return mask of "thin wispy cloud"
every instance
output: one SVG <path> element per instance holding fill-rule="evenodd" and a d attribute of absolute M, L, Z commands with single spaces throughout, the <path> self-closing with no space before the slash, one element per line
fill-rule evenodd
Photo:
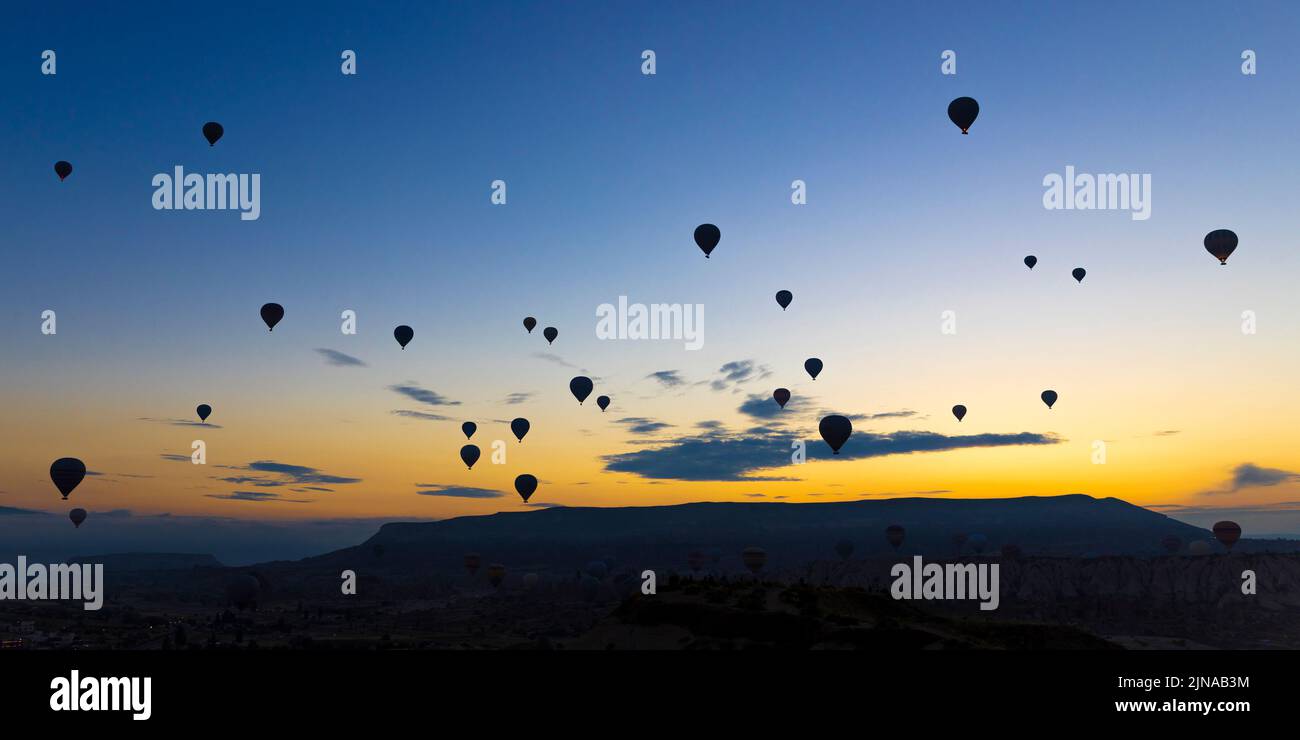
<path fill-rule="evenodd" d="M 669 388 L 674 388 L 684 385 L 686 381 L 677 370 L 661 370 L 649 374 L 645 378 L 654 380 L 664 387 Z"/>
<path fill-rule="evenodd" d="M 316 348 L 315 352 L 319 353 L 325 360 L 328 365 L 342 367 L 366 366 L 366 363 L 358 358 L 336 350 L 325 348 Z"/>
<path fill-rule="evenodd" d="M 1270 487 L 1292 482 L 1300 481 L 1300 473 L 1280 469 L 1263 467 L 1252 463 L 1244 463 L 1235 467 L 1225 489 L 1205 491 L 1202 495 L 1212 496 L 1232 494 L 1244 489 L 1251 488 Z"/>
<path fill-rule="evenodd" d="M 535 394 L 530 392 L 515 392 L 507 395 L 504 402 L 508 405 L 516 405 L 525 403 L 532 398 Z"/>
<path fill-rule="evenodd" d="M 419 487 L 424 488 L 415 492 L 419 495 L 427 496 L 477 499 L 491 499 L 505 497 L 505 493 L 494 490 L 470 487 L 444 486 L 428 487 L 427 484 Z"/>
<path fill-rule="evenodd" d="M 651 434 L 673 426 L 673 425 L 644 417 L 626 417 L 616 420 L 616 423 L 626 426 L 629 432 L 636 434 Z"/>
<path fill-rule="evenodd" d="M 391 411 L 391 414 L 404 417 L 430 421 L 444 421 L 449 420 L 449 417 L 443 415 L 419 411 L 399 409 Z"/>
<path fill-rule="evenodd" d="M 460 401 L 453 401 L 432 390 L 423 388 L 412 382 L 392 385 L 389 389 L 412 400 L 432 406 L 449 406 L 460 405 Z"/>

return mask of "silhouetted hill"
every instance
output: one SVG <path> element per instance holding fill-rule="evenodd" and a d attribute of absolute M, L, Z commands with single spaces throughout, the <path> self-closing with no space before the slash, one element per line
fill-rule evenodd
<path fill-rule="evenodd" d="M 80 556 L 73 558 L 69 562 L 80 563 L 94 563 L 103 564 L 107 572 L 165 570 L 183 570 L 199 567 L 220 568 L 224 565 L 211 554 L 160 553 L 116 553 L 111 554 Z"/>

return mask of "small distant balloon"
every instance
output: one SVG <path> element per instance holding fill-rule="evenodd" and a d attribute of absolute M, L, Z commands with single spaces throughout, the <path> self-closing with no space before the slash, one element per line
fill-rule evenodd
<path fill-rule="evenodd" d="M 1058 399 L 1058 394 L 1053 390 L 1045 390 L 1040 395 L 1040 397 L 1050 410 Z"/>
<path fill-rule="evenodd" d="M 546 327 L 544 330 L 543 335 L 548 342 L 548 345 L 553 343 L 553 342 L 558 336 L 558 330 L 553 327 Z"/>
<path fill-rule="evenodd" d="M 501 564 L 492 564 L 488 566 L 487 573 L 490 584 L 494 587 L 499 587 L 503 581 L 506 571 L 505 566 Z"/>
<path fill-rule="evenodd" d="M 464 555 L 463 560 L 464 567 L 471 576 L 475 575 L 481 565 L 481 556 L 477 553 L 468 553 Z"/>
<path fill-rule="evenodd" d="M 950 102 L 948 109 L 948 114 L 951 121 L 960 128 L 963 135 L 967 134 L 979 114 L 979 104 L 975 99 L 968 97 L 960 97 Z"/>
<path fill-rule="evenodd" d="M 54 169 L 60 180 L 61 181 L 65 180 L 72 172 L 72 165 L 66 161 L 59 161 L 54 164 Z"/>
<path fill-rule="evenodd" d="M 394 329 L 393 335 L 403 350 L 413 338 L 414 334 L 412 327 L 405 325 L 400 325 Z"/>
<path fill-rule="evenodd" d="M 687 560 L 688 566 L 692 572 L 698 573 L 704 565 L 705 561 L 705 557 L 704 553 L 698 550 L 693 550 L 688 553 Z"/>
<path fill-rule="evenodd" d="M 470 439 L 477 430 L 477 426 L 475 422 L 469 421 L 465 421 L 461 427 L 462 431 L 468 440 Z"/>
<path fill-rule="evenodd" d="M 529 334 L 530 334 L 537 324 L 537 320 L 531 316 L 523 319 L 523 324 Z"/>
<path fill-rule="evenodd" d="M 206 422 L 206 420 L 212 412 L 211 406 L 207 404 L 201 404 L 196 407 L 196 412 L 201 422 Z"/>
<path fill-rule="evenodd" d="M 1072 275 L 1077 282 L 1081 283 L 1086 275 L 1086 271 L 1083 267 L 1078 267 L 1072 270 Z"/>
<path fill-rule="evenodd" d="M 1032 270 L 1035 266 L 1038 260 L 1037 260 L 1036 256 L 1030 255 L 1024 258 L 1024 263 L 1028 268 Z"/>
<path fill-rule="evenodd" d="M 904 541 L 905 533 L 905 528 L 897 524 L 892 524 L 885 528 L 885 536 L 887 541 L 894 550 L 898 549 Z"/>
<path fill-rule="evenodd" d="M 87 513 L 85 509 L 81 508 L 74 508 L 69 513 L 69 518 L 73 523 L 75 528 L 79 528 L 82 523 L 84 522 L 87 517 Z"/>
<path fill-rule="evenodd" d="M 62 495 L 63 499 L 67 499 L 69 495 L 82 481 L 86 474 L 85 464 L 78 458 L 61 458 L 53 462 L 50 469 L 50 475 L 53 482 Z"/>
<path fill-rule="evenodd" d="M 754 547 L 750 547 L 742 550 L 742 562 L 752 573 L 757 574 L 765 565 L 767 558 L 767 553 L 762 548 Z"/>
<path fill-rule="evenodd" d="M 1220 260 L 1221 265 L 1225 265 L 1228 258 L 1238 246 L 1238 237 L 1233 231 L 1226 229 L 1219 229 L 1208 233 L 1204 239 L 1204 247 L 1211 255 Z"/>
<path fill-rule="evenodd" d="M 806 360 L 804 364 L 805 369 L 814 381 L 823 369 L 823 362 L 819 359 L 814 357 Z"/>
<path fill-rule="evenodd" d="M 783 310 L 787 309 L 793 299 L 793 294 L 787 290 L 781 290 L 776 293 L 776 300 Z"/>
<path fill-rule="evenodd" d="M 785 388 L 777 388 L 773 393 L 773 397 L 780 407 L 783 409 L 791 398 L 791 392 Z"/>
<path fill-rule="evenodd" d="M 1212 531 L 1215 537 L 1226 549 L 1231 550 L 1233 546 L 1239 539 L 1242 533 L 1241 527 L 1235 522 L 1226 520 L 1218 522 L 1213 526 Z"/>
<path fill-rule="evenodd" d="M 1188 553 L 1197 556 L 1210 554 L 1212 552 L 1212 548 L 1208 541 L 1201 540 L 1194 540 L 1188 544 Z"/>
<path fill-rule="evenodd" d="M 589 378 L 585 376 L 578 376 L 571 379 L 569 386 L 571 392 L 581 405 L 591 393 L 594 387 L 593 381 Z"/>
<path fill-rule="evenodd" d="M 285 310 L 279 303 L 267 303 L 262 306 L 260 310 L 261 317 L 271 331 L 281 320 L 284 316 Z"/>
<path fill-rule="evenodd" d="M 849 419 L 841 415 L 830 415 L 820 420 L 819 431 L 822 437 L 832 449 L 834 454 L 838 454 L 841 448 L 851 435 L 852 427 Z"/>
<path fill-rule="evenodd" d="M 472 470 L 473 465 L 477 462 L 481 454 L 480 448 L 475 445 L 467 444 L 460 449 L 460 456 L 462 460 L 467 466 L 467 468 Z"/>
<path fill-rule="evenodd" d="M 959 404 L 952 407 L 952 413 L 960 423 L 967 412 L 967 408 L 963 405 Z"/>
<path fill-rule="evenodd" d="M 1173 554 L 1178 552 L 1182 549 L 1182 539 L 1175 535 L 1169 535 L 1161 539 L 1161 545 L 1168 553 Z"/>
<path fill-rule="evenodd" d="M 519 417 L 511 420 L 510 427 L 512 432 L 516 437 L 520 443 L 524 437 L 530 430 L 530 423 L 526 418 Z"/>
<path fill-rule="evenodd" d="M 603 413 L 607 409 L 610 404 L 611 400 L 609 396 L 605 395 L 602 395 L 597 397 L 597 404 Z"/>
<path fill-rule="evenodd" d="M 716 225 L 706 223 L 698 226 L 694 232 L 694 239 L 698 246 L 704 253 L 707 259 L 720 241 L 721 237 L 720 229 Z"/>
<path fill-rule="evenodd" d="M 517 476 L 514 483 L 516 491 L 522 498 L 526 504 L 530 497 L 536 490 L 538 486 L 538 481 L 536 477 L 530 474 L 522 474 Z"/>
<path fill-rule="evenodd" d="M 203 134 L 211 146 L 214 146 L 217 141 L 224 135 L 224 128 L 220 123 L 214 122 L 206 122 L 202 129 Z"/>

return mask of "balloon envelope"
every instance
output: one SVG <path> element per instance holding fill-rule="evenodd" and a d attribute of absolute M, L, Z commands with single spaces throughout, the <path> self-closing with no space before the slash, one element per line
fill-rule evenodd
<path fill-rule="evenodd" d="M 1058 399 L 1058 394 L 1053 390 L 1045 390 L 1040 395 L 1040 397 L 1050 410 Z"/>
<path fill-rule="evenodd" d="M 57 161 L 54 166 L 55 171 L 61 181 L 71 174 L 72 170 L 72 165 L 66 161 Z"/>
<path fill-rule="evenodd" d="M 524 418 L 520 417 L 512 420 L 510 424 L 511 431 L 517 438 L 520 443 L 530 429 L 530 422 Z"/>
<path fill-rule="evenodd" d="M 594 387 L 593 381 L 589 378 L 585 376 L 578 376 L 571 379 L 569 386 L 571 392 L 581 405 L 590 394 Z"/>
<path fill-rule="evenodd" d="M 1072 270 L 1072 275 L 1076 280 L 1080 284 L 1086 275 L 1086 269 L 1079 267 Z"/>
<path fill-rule="evenodd" d="M 1182 539 L 1175 535 L 1169 535 L 1161 539 L 1161 546 L 1169 553 L 1177 553 L 1182 547 Z"/>
<path fill-rule="evenodd" d="M 905 528 L 900 525 L 892 524 L 885 529 L 885 533 L 886 539 L 890 546 L 896 550 L 900 547 L 904 540 L 905 534 Z"/>
<path fill-rule="evenodd" d="M 968 411 L 964 405 L 959 404 L 952 407 L 952 413 L 960 423 Z"/>
<path fill-rule="evenodd" d="M 783 409 L 790 399 L 791 397 L 791 393 L 788 389 L 782 388 L 778 388 L 773 393 L 773 397 L 780 407 Z"/>
<path fill-rule="evenodd" d="M 979 103 L 971 97 L 961 97 L 951 101 L 948 107 L 948 114 L 951 121 L 960 128 L 963 134 L 967 134 L 977 117 L 979 112 Z"/>
<path fill-rule="evenodd" d="M 606 410 L 610 404 L 611 400 L 609 396 L 602 395 L 597 398 L 597 404 L 602 412 Z"/>
<path fill-rule="evenodd" d="M 805 361 L 804 366 L 809 375 L 815 380 L 822 370 L 823 368 L 823 362 L 817 358 L 810 358 Z"/>
<path fill-rule="evenodd" d="M 1024 263 L 1029 269 L 1033 269 L 1037 262 L 1036 256 L 1031 255 L 1024 257 Z"/>
<path fill-rule="evenodd" d="M 1221 229 L 1210 232 L 1206 235 L 1203 242 L 1206 250 L 1213 256 L 1221 261 L 1221 265 L 1226 265 L 1226 261 L 1236 248 L 1238 244 L 1238 237 L 1233 231 L 1226 229 Z"/>
<path fill-rule="evenodd" d="M 412 327 L 405 325 L 400 325 L 394 329 L 393 333 L 396 340 L 403 349 L 413 339 L 414 333 Z"/>
<path fill-rule="evenodd" d="M 74 458 L 61 458 L 51 463 L 50 474 L 52 480 L 64 499 L 81 483 L 87 473 L 85 465 L 81 460 Z"/>
<path fill-rule="evenodd" d="M 481 451 L 476 445 L 464 445 L 460 451 L 460 457 L 470 470 L 480 457 Z"/>
<path fill-rule="evenodd" d="M 69 518 L 77 529 L 85 520 L 87 516 L 86 510 L 82 508 L 74 508 L 69 513 Z"/>
<path fill-rule="evenodd" d="M 514 483 L 517 493 L 521 496 L 525 503 L 529 500 L 530 496 L 535 492 L 538 486 L 538 481 L 536 477 L 530 474 L 522 474 L 517 476 Z"/>
<path fill-rule="evenodd" d="M 207 404 L 201 404 L 196 407 L 196 412 L 201 421 L 206 421 L 212 410 L 211 406 Z"/>
<path fill-rule="evenodd" d="M 531 316 L 523 319 L 523 324 L 529 333 L 534 329 L 537 324 L 537 320 Z"/>
<path fill-rule="evenodd" d="M 493 564 L 488 566 L 487 573 L 489 581 L 493 587 L 499 587 L 503 580 L 506 570 L 504 565 L 498 564 Z"/>
<path fill-rule="evenodd" d="M 834 454 L 838 454 L 839 450 L 851 435 L 852 427 L 849 419 L 841 415 L 830 415 L 820 420 L 819 431 L 822 437 L 832 449 Z"/>
<path fill-rule="evenodd" d="M 793 299 L 793 296 L 791 292 L 787 290 L 781 290 L 776 293 L 776 301 L 782 308 L 784 310 L 790 305 Z"/>
<path fill-rule="evenodd" d="M 552 343 L 558 336 L 558 330 L 553 327 L 546 327 L 543 332 L 544 338 L 548 341 L 548 345 Z"/>
<path fill-rule="evenodd" d="M 1215 524 L 1212 529 L 1215 538 L 1228 549 L 1230 550 L 1239 539 L 1242 532 L 1241 527 L 1236 523 L 1232 521 L 1220 521 Z"/>
<path fill-rule="evenodd" d="M 701 224 L 694 230 L 694 239 L 698 246 L 704 253 L 707 259 L 720 241 L 721 236 L 720 229 L 716 226 L 712 224 Z"/>
<path fill-rule="evenodd" d="M 268 327 L 269 330 L 273 330 L 274 326 L 278 324 L 283 317 L 285 312 L 283 307 L 277 303 L 267 303 L 262 306 L 260 310 L 261 317 Z"/>
<path fill-rule="evenodd" d="M 217 141 L 223 136 L 224 130 L 223 126 L 216 122 L 206 122 L 202 129 L 203 134 L 211 146 L 214 146 Z"/>
<path fill-rule="evenodd" d="M 461 428 L 467 439 L 470 439 L 477 430 L 477 424 L 471 421 L 467 421 L 463 423 Z"/>
<path fill-rule="evenodd" d="M 754 547 L 749 547 L 742 551 L 742 561 L 746 568 L 756 574 L 762 569 L 766 562 L 767 558 L 767 554 L 762 548 Z"/>
<path fill-rule="evenodd" d="M 464 566 L 471 576 L 475 575 L 481 564 L 481 556 L 477 553 L 468 553 L 464 555 L 463 560 Z"/>

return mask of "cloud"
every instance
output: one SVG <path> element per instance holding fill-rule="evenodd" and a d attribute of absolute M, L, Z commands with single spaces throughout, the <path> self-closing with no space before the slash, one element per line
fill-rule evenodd
<path fill-rule="evenodd" d="M 716 420 L 704 420 L 702 421 L 696 422 L 695 426 L 703 430 L 714 431 L 725 429 L 723 422 Z"/>
<path fill-rule="evenodd" d="M 391 414 L 409 418 L 433 421 L 444 421 L 449 420 L 449 417 L 443 415 L 424 412 L 411 410 L 393 410 Z"/>
<path fill-rule="evenodd" d="M 665 387 L 671 388 L 680 386 L 686 383 L 685 379 L 681 376 L 680 371 L 674 370 L 662 370 L 648 374 L 646 378 L 655 380 Z"/>
<path fill-rule="evenodd" d="M 308 503 L 311 501 L 288 499 L 281 498 L 279 494 L 266 492 L 242 491 L 235 491 L 228 494 L 205 494 L 210 498 L 239 501 L 260 502 Z"/>
<path fill-rule="evenodd" d="M 191 462 L 193 458 L 189 455 L 164 453 L 159 456 L 165 460 L 169 461 L 184 462 Z"/>
<path fill-rule="evenodd" d="M 284 486 L 305 486 L 309 484 L 329 484 L 338 485 L 362 482 L 361 479 L 327 474 L 315 468 L 305 466 L 288 464 L 267 460 L 251 462 L 245 466 L 220 466 L 227 469 L 269 474 L 265 475 L 237 475 L 216 478 L 218 480 L 236 485 L 249 485 L 261 488 L 272 488 Z"/>
<path fill-rule="evenodd" d="M 663 446 L 604 456 L 605 470 L 630 473 L 644 478 L 701 481 L 796 480 L 789 477 L 758 477 L 753 472 L 763 470 L 789 469 L 792 443 L 797 438 L 776 431 L 745 437 L 694 437 L 677 439 Z M 1005 434 L 985 434 L 950 436 L 924 431 L 903 431 L 890 434 L 855 433 L 841 450 L 838 459 L 858 459 L 883 456 L 982 447 L 1056 444 L 1063 440 L 1053 435 L 1026 432 Z M 806 442 L 808 460 L 832 458 L 829 448 L 820 440 Z"/>
<path fill-rule="evenodd" d="M 529 392 L 516 392 L 508 394 L 504 402 L 508 405 L 516 405 L 524 403 L 533 397 L 536 394 Z"/>
<path fill-rule="evenodd" d="M 154 423 L 168 424 L 173 426 L 194 427 L 201 427 L 211 429 L 219 429 L 224 428 L 217 424 L 194 420 L 178 419 L 161 419 L 145 417 L 139 417 L 138 420 Z"/>
<path fill-rule="evenodd" d="M 872 420 L 894 418 L 909 418 L 917 416 L 917 411 L 909 410 L 903 410 L 884 412 L 873 414 L 862 415 L 864 420 Z"/>
<path fill-rule="evenodd" d="M 1162 430 L 1154 433 L 1154 436 L 1170 436 L 1179 434 L 1181 430 Z"/>
<path fill-rule="evenodd" d="M 316 348 L 315 351 L 321 355 L 329 365 L 342 367 L 353 366 L 366 366 L 365 362 L 355 357 L 336 350 L 324 348 Z"/>
<path fill-rule="evenodd" d="M 5 506 L 0 506 L 0 516 L 15 516 L 36 515 L 43 516 L 48 515 L 48 512 Z"/>
<path fill-rule="evenodd" d="M 487 499 L 504 497 L 506 494 L 499 491 L 470 487 L 438 486 L 424 490 L 417 491 L 417 495 L 461 498 Z"/>
<path fill-rule="evenodd" d="M 755 394 L 747 397 L 738 408 L 739 412 L 758 419 L 772 419 L 801 410 L 803 406 L 803 400 L 798 397 L 792 396 L 783 409 L 770 395 Z"/>
<path fill-rule="evenodd" d="M 738 385 L 754 380 L 760 380 L 768 377 L 772 374 L 770 369 L 764 365 L 759 365 L 753 360 L 739 360 L 725 363 L 718 370 L 721 376 L 710 381 L 710 387 L 716 391 L 722 391 L 733 385 Z"/>
<path fill-rule="evenodd" d="M 572 368 L 576 366 L 566 361 L 558 355 L 546 352 L 536 352 L 531 356 L 565 367 Z"/>
<path fill-rule="evenodd" d="M 389 386 L 390 390 L 424 404 L 435 406 L 460 405 L 460 401 L 452 401 L 432 390 L 422 388 L 413 382 Z"/>
<path fill-rule="evenodd" d="M 1300 473 L 1279 469 L 1262 467 L 1251 463 L 1243 463 L 1233 469 L 1231 480 L 1227 484 L 1227 489 L 1203 491 L 1201 495 L 1210 496 L 1228 495 L 1246 488 L 1269 487 L 1293 481 L 1300 480 Z"/>
<path fill-rule="evenodd" d="M 663 429 L 672 427 L 672 424 L 666 423 L 643 417 L 626 417 L 617 420 L 616 423 L 626 425 L 629 431 L 635 434 L 652 434 Z"/>

